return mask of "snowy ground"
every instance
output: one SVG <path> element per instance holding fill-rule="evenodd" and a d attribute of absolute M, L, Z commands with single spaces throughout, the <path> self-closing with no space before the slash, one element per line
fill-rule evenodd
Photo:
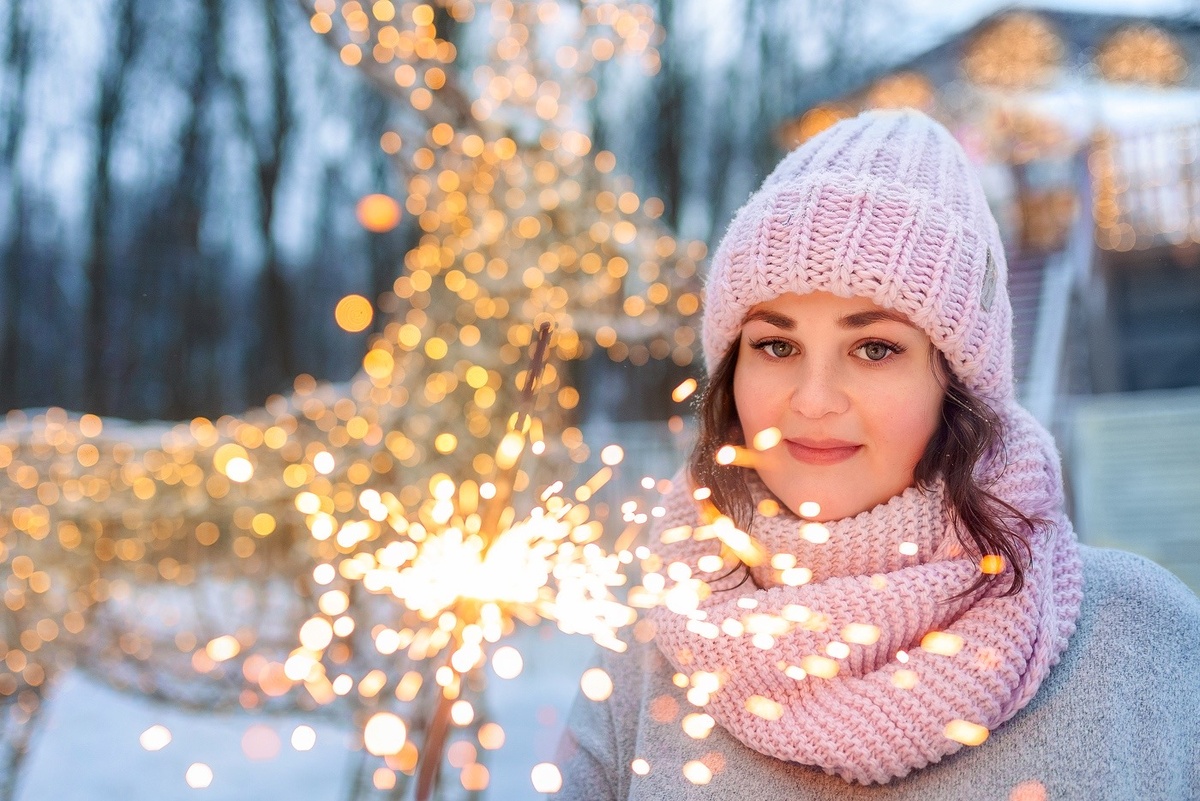
<path fill-rule="evenodd" d="M 23 801 L 137 801 L 282 799 L 312 801 L 343 801 L 355 763 L 349 730 L 320 720 L 297 717 L 191 714 L 119 693 L 79 673 L 71 673 L 58 686 L 24 769 L 17 798 Z M 537 762 L 552 761 L 567 709 L 577 691 L 579 678 L 595 646 L 584 637 L 567 637 L 546 626 L 536 631 L 521 632 L 513 641 L 525 657 L 524 672 L 511 681 L 494 680 L 488 691 L 491 716 L 506 731 L 506 742 L 486 763 L 492 778 L 485 801 L 513 801 L 536 798 L 528 774 Z M 171 731 L 172 741 L 160 751 L 148 751 L 139 744 L 140 734 L 157 723 Z M 192 789 L 184 778 L 190 766 L 197 761 L 211 767 L 213 778 L 207 789 Z M 298 752 L 290 743 L 295 727 L 309 724 L 318 733 L 312 750 Z M 274 757 L 251 759 L 246 751 L 272 751 L 271 743 L 279 744 Z"/>

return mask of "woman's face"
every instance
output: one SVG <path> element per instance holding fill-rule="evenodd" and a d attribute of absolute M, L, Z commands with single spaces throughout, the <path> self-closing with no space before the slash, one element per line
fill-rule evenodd
<path fill-rule="evenodd" d="M 755 468 L 769 490 L 797 515 L 803 502 L 814 501 L 821 507 L 816 520 L 827 521 L 853 516 L 887 501 L 914 484 L 914 470 L 940 421 L 944 387 L 935 367 L 937 361 L 928 337 L 899 313 L 881 308 L 865 298 L 843 298 L 822 292 L 803 295 L 786 294 L 750 309 L 743 324 L 734 376 L 734 402 L 748 446 L 759 432 L 777 427 L 783 441 L 756 454 Z"/>

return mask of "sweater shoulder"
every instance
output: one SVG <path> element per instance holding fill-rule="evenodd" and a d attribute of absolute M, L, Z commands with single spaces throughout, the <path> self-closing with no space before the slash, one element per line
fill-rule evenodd
<path fill-rule="evenodd" d="M 1106 606 L 1132 606 L 1144 611 L 1172 612 L 1194 625 L 1200 626 L 1200 598 L 1174 574 L 1157 563 L 1141 555 L 1115 549 L 1080 546 L 1085 588 L 1085 603 L 1102 604 Z"/>
<path fill-rule="evenodd" d="M 1200 598 L 1174 574 L 1148 558 L 1120 550 L 1081 546 L 1084 581 L 1080 625 L 1091 633 L 1087 640 L 1102 651 L 1148 649 L 1163 656 L 1166 662 L 1200 667 L 1200 652 L 1193 645 L 1200 637 Z"/>

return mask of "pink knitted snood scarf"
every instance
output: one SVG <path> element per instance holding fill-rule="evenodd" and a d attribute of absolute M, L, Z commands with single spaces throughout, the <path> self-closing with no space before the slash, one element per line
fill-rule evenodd
<path fill-rule="evenodd" d="M 768 563 L 752 570 L 753 581 L 728 590 L 743 574 L 727 577 L 732 557 L 721 571 L 703 573 L 696 560 L 717 550 L 716 540 L 678 539 L 679 527 L 700 525 L 686 476 L 677 478 L 654 538 L 665 566 L 682 561 L 692 569 L 692 578 L 709 581 L 715 591 L 693 611 L 682 614 L 659 608 L 650 613 L 657 626 L 657 644 L 671 663 L 686 676 L 702 670 L 716 675 L 721 683 L 704 708 L 717 722 L 747 746 L 771 757 L 820 767 L 851 782 L 884 783 L 935 762 L 963 747 L 947 735 L 947 725 L 960 720 L 994 729 L 1027 705 L 1060 657 L 1074 631 L 1082 595 L 1081 563 L 1073 530 L 1065 515 L 1057 454 L 1048 434 L 1022 409 L 1011 405 L 1002 415 L 1006 464 L 988 491 L 1031 516 L 1048 522 L 1030 540 L 1033 554 L 1021 593 L 1001 598 L 1009 583 L 1006 573 L 984 589 L 952 602 L 945 600 L 968 588 L 980 574 L 979 559 L 964 553 L 947 515 L 940 488 L 927 493 L 912 487 L 885 504 L 852 518 L 826 524 L 829 540 L 818 544 L 804 540 L 795 516 L 756 517 L 749 533 L 771 553 L 794 553 L 797 566 L 813 571 L 809 583 L 787 587 Z M 921 648 L 923 636 L 934 631 L 955 635 L 941 640 L 962 646 L 951 655 Z M 800 672 L 804 665 L 837 665 L 836 677 L 824 678 Z M 849 655 L 831 659 L 827 646 L 834 641 L 848 645 Z M 767 641 L 752 642 L 755 629 L 773 632 Z M 879 631 L 874 644 L 857 644 L 870 639 L 870 626 Z"/>

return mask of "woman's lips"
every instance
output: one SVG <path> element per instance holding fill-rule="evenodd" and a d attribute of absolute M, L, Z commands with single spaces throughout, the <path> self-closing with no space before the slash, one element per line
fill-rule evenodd
<path fill-rule="evenodd" d="M 806 440 L 788 439 L 783 441 L 791 456 L 798 461 L 808 464 L 817 465 L 830 465 L 839 463 L 852 457 L 861 449 L 861 445 L 838 440 Z"/>

